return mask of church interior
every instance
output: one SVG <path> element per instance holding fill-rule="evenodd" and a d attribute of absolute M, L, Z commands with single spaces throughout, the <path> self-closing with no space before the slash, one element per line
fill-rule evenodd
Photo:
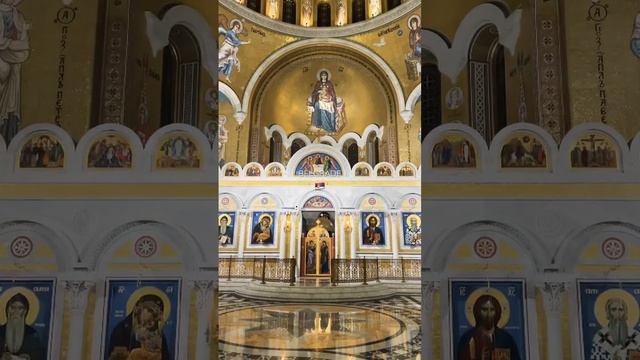
<path fill-rule="evenodd" d="M 421 10 L 419 1 L 367 0 L 245 0 L 219 2 L 219 35 L 218 78 L 219 99 L 218 158 L 220 166 L 218 208 L 219 296 L 219 355 L 221 359 L 258 359 L 267 356 L 294 359 L 414 359 L 421 356 L 420 305 L 421 204 L 420 191 L 421 167 Z"/>
<path fill-rule="evenodd" d="M 422 206 L 425 236 L 422 252 L 422 313 L 423 357 L 431 359 L 577 359 L 639 359 L 640 233 L 638 180 L 640 172 L 640 124 L 637 120 L 640 67 L 640 4 L 636 1 L 457 0 L 451 1 L 430 0 L 422 2 L 423 28 L 422 167 Z"/>
<path fill-rule="evenodd" d="M 640 3 L 636 0 L 561 1 L 557 0 L 161 0 L 2 0 L 0 28 L 0 358 L 45 359 L 448 359 L 640 360 L 640 190 L 640 124 L 634 117 L 640 110 Z"/>

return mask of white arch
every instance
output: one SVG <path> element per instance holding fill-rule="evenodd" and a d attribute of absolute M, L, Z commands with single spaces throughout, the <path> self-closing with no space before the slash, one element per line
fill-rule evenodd
<path fill-rule="evenodd" d="M 423 268 L 429 268 L 436 272 L 444 271 L 451 258 L 457 246 L 474 234 L 491 233 L 493 238 L 497 240 L 499 238 L 515 245 L 521 250 L 524 260 L 529 266 L 529 271 L 534 271 L 544 269 L 549 261 L 549 257 L 547 251 L 542 247 L 540 239 L 525 235 L 522 231 L 500 222 L 492 221 L 476 221 L 463 224 L 439 237 L 432 242 L 426 242 L 427 246 L 423 251 Z"/>
<path fill-rule="evenodd" d="M 251 205 L 257 198 L 265 196 L 272 198 L 276 203 L 277 204 L 277 208 L 279 209 L 283 207 L 283 202 L 278 195 L 270 192 L 261 192 L 249 198 L 245 203 L 244 208 L 251 210 Z M 274 212 L 277 209 L 273 209 Z"/>
<path fill-rule="evenodd" d="M 539 171 L 538 175 L 545 173 L 551 173 L 555 172 L 558 154 L 558 145 L 552 136 L 544 129 L 534 124 L 526 123 L 514 123 L 500 130 L 494 137 L 489 148 L 489 171 L 498 173 L 502 167 L 501 160 L 501 153 L 503 148 L 512 137 L 518 134 L 527 133 L 541 141 L 546 155 L 547 168 Z M 530 178 L 531 175 L 527 173 L 520 173 L 521 177 L 524 179 Z M 517 176 L 515 173 L 511 176 Z"/>
<path fill-rule="evenodd" d="M 239 163 L 235 162 L 228 162 L 224 164 L 220 170 L 220 174 L 218 174 L 222 177 L 227 177 L 225 174 L 227 169 L 232 166 L 234 166 L 238 168 L 239 170 L 239 176 L 242 176 L 243 172 L 242 166 Z M 227 176 L 230 177 L 232 176 Z"/>
<path fill-rule="evenodd" d="M 373 177 L 373 168 L 369 163 L 365 162 L 357 162 L 352 168 L 352 176 L 355 177 L 356 177 L 356 173 L 356 169 L 360 167 L 364 167 L 368 169 L 369 173 L 369 175 L 365 176 L 357 176 L 358 177 Z"/>
<path fill-rule="evenodd" d="M 394 176 L 401 177 L 400 175 L 400 171 L 403 167 L 407 166 L 411 168 L 414 172 L 414 175 L 410 177 L 415 177 L 414 178 L 418 177 L 418 170 L 414 163 L 408 162 L 402 162 L 398 164 L 398 165 L 394 170 Z M 410 176 L 402 176 L 404 177 L 408 177 Z"/>
<path fill-rule="evenodd" d="M 251 162 L 247 164 L 246 164 L 242 170 L 241 173 L 243 177 L 252 178 L 258 178 L 263 177 L 265 176 L 265 172 L 264 168 L 260 163 L 256 162 Z M 253 167 L 254 166 L 258 167 L 260 174 L 259 176 L 249 176 L 248 177 L 247 172 L 249 168 Z"/>
<path fill-rule="evenodd" d="M 506 18 L 501 8 L 493 4 L 486 3 L 477 6 L 468 13 L 459 25 L 450 49 L 445 39 L 438 34 L 430 30 L 423 30 L 423 48 L 432 53 L 436 57 L 439 70 L 455 84 L 459 75 L 464 69 L 468 61 L 468 50 L 477 31 L 484 26 L 491 24 L 497 26 L 499 37 L 499 43 L 506 47 L 513 56 L 520 32 L 521 25 L 522 9 L 517 9 Z"/>
<path fill-rule="evenodd" d="M 114 248 L 119 244 L 130 239 L 127 235 L 133 231 L 137 231 L 141 229 L 152 232 L 162 233 L 168 235 L 164 238 L 170 242 L 179 253 L 184 263 L 185 270 L 192 271 L 200 267 L 200 264 L 205 263 L 205 252 L 192 234 L 182 227 L 169 224 L 165 222 L 153 220 L 140 220 L 126 223 L 108 231 L 105 236 L 101 237 L 98 241 L 91 243 L 82 252 L 84 261 L 89 269 L 94 270 L 101 270 L 109 259 L 106 255 L 111 255 Z"/>
<path fill-rule="evenodd" d="M 39 170 L 41 169 L 19 168 L 20 155 L 23 147 L 33 136 L 40 135 L 52 135 L 61 143 L 63 150 L 64 162 L 62 168 L 48 170 L 57 175 L 73 173 L 75 169 L 71 166 L 78 163 L 76 149 L 74 142 L 70 135 L 63 129 L 56 125 L 48 123 L 37 123 L 28 126 L 18 132 L 8 145 L 7 154 L 10 164 L 10 168 L 17 172 L 20 172 L 19 181 L 32 180 L 36 182 L 51 182 L 51 178 L 43 177 Z"/>
<path fill-rule="evenodd" d="M 211 27 L 205 18 L 196 10 L 188 6 L 182 5 L 177 5 L 169 9 L 164 15 L 162 20 L 158 19 L 152 12 L 145 11 L 147 35 L 152 49 L 153 56 L 156 57 L 161 49 L 169 44 L 169 37 L 171 29 L 178 24 L 187 27 L 194 35 L 197 39 L 202 57 L 202 65 L 209 73 L 214 83 L 217 82 L 217 42 L 214 37 Z"/>
<path fill-rule="evenodd" d="M 114 123 L 106 123 L 94 127 L 84 134 L 76 146 L 76 150 L 78 163 L 73 165 L 79 169 L 83 169 L 86 167 L 88 156 L 92 146 L 101 136 L 113 134 L 117 134 L 127 140 L 131 148 L 132 162 L 131 169 L 139 169 L 144 163 L 143 155 L 144 157 L 143 145 L 138 135 L 131 129 L 123 125 Z"/>
<path fill-rule="evenodd" d="M 356 201 L 354 205 L 353 204 L 354 209 L 361 209 L 361 205 L 365 198 L 372 197 L 378 198 L 379 199 L 383 202 L 385 211 L 388 210 L 392 209 L 392 203 L 388 199 L 378 193 L 370 192 L 359 197 Z"/>
<path fill-rule="evenodd" d="M 285 176 L 286 170 L 285 166 L 282 164 L 278 162 L 271 162 L 264 166 L 264 177 L 272 177 L 268 175 L 271 168 L 276 167 L 280 169 L 282 175 L 276 177 L 281 177 Z"/>
<path fill-rule="evenodd" d="M 58 271 L 63 272 L 71 270 L 79 261 L 79 253 L 71 238 L 66 234 L 55 224 L 49 223 L 50 219 L 40 218 L 41 217 L 34 218 L 34 215 L 30 215 L 30 220 L 18 219 L 11 219 L 0 224 L 0 235 L 6 237 L 7 232 L 15 231 L 22 233 L 34 233 L 51 248 L 55 255 Z"/>
<path fill-rule="evenodd" d="M 312 142 L 318 144 L 323 144 L 326 142 L 330 144 L 330 146 L 335 147 L 339 146 L 338 145 L 338 143 L 333 137 L 326 135 L 323 136 L 318 138 L 317 138 Z M 338 151 L 340 150 L 339 148 Z"/>
<path fill-rule="evenodd" d="M 391 163 L 387 162 L 380 162 L 374 166 L 372 176 L 377 177 L 384 178 L 388 178 L 395 177 L 396 173 L 395 172 L 395 168 Z M 378 170 L 382 167 L 387 167 L 392 170 L 391 171 L 391 176 L 378 176 Z"/>
<path fill-rule="evenodd" d="M 398 108 L 401 112 L 405 107 L 405 102 L 404 93 L 399 80 L 394 72 L 382 58 L 374 52 L 364 46 L 354 42 L 342 39 L 334 39 L 315 38 L 295 42 L 279 49 L 272 54 L 261 63 L 254 72 L 247 85 L 242 100 L 242 110 L 245 114 L 249 112 L 250 100 L 259 80 L 271 65 L 278 61 L 285 55 L 295 50 L 314 45 L 327 46 L 336 45 L 346 47 L 362 54 L 373 61 L 384 73 L 389 80 L 398 102 Z"/>
<path fill-rule="evenodd" d="M 407 99 L 406 104 L 405 111 L 409 111 L 412 113 L 421 96 L 421 90 L 422 86 L 423 85 L 419 84 L 412 91 Z"/>
<path fill-rule="evenodd" d="M 379 141 L 382 141 L 382 137 L 384 133 L 384 126 L 379 126 L 375 124 L 370 124 L 364 129 L 362 136 L 360 144 L 359 142 L 359 147 L 363 147 L 362 148 L 366 146 L 366 142 L 371 132 L 375 133 L 376 137 Z"/>
<path fill-rule="evenodd" d="M 417 193 L 408 193 L 404 195 L 398 200 L 393 204 L 393 208 L 396 209 L 400 209 L 400 208 L 402 204 L 407 198 L 412 198 L 410 197 L 416 198 L 417 201 L 416 206 L 421 212 L 421 195 Z"/>
<path fill-rule="evenodd" d="M 608 125 L 597 122 L 590 122 L 581 124 L 574 127 L 564 136 L 560 145 L 558 163 L 558 173 L 569 179 L 585 179 L 601 181 L 611 181 L 617 178 L 622 179 L 627 171 L 630 170 L 632 164 L 629 146 L 623 136 L 615 129 Z M 571 152 L 579 139 L 589 132 L 599 133 L 603 136 L 608 137 L 617 148 L 619 157 L 618 162 L 619 167 L 612 169 L 592 169 L 588 174 L 583 171 L 577 171 L 571 167 Z"/>
<path fill-rule="evenodd" d="M 301 160 L 307 155 L 315 153 L 324 153 L 334 158 L 339 164 L 342 171 L 342 175 L 347 177 L 351 175 L 351 168 L 347 159 L 341 152 L 330 146 L 322 144 L 313 144 L 305 147 L 294 154 L 288 162 L 286 175 L 289 176 L 294 177 L 296 167 Z"/>
<path fill-rule="evenodd" d="M 297 203 L 301 205 L 300 209 L 303 210 L 304 208 L 304 204 L 311 198 L 316 196 L 320 196 L 325 198 L 330 201 L 333 207 L 332 211 L 338 211 L 343 205 L 340 200 L 340 198 L 326 191 L 327 190 L 315 189 L 317 190 L 312 190 L 306 193 L 301 197 Z"/>
<path fill-rule="evenodd" d="M 231 192 L 221 192 L 218 197 L 218 198 L 227 197 L 232 198 L 234 202 L 235 201 L 236 205 L 236 209 L 235 207 L 234 211 L 237 211 L 245 207 L 241 199 L 235 194 Z"/>
<path fill-rule="evenodd" d="M 640 226 L 626 222 L 614 221 L 606 221 L 587 226 L 579 231 L 573 236 L 567 237 L 557 250 L 552 260 L 562 271 L 571 272 L 576 270 L 576 267 L 580 265 L 580 257 L 586 246 L 597 240 L 604 240 L 608 236 L 614 234 L 623 241 L 626 239 L 636 244 L 640 244 Z"/>
<path fill-rule="evenodd" d="M 242 112 L 242 106 L 240 100 L 238 96 L 233 89 L 224 82 L 218 81 L 218 91 L 224 95 L 228 99 L 232 105 L 234 110 L 234 117 L 236 121 L 241 125 L 245 117 Z"/>
<path fill-rule="evenodd" d="M 187 135 L 191 137 L 201 155 L 201 162 L 199 170 L 203 170 L 207 173 L 215 176 L 215 172 L 218 170 L 217 159 L 214 158 L 214 152 L 207 138 L 201 130 L 188 124 L 180 123 L 174 123 L 165 126 L 155 131 L 149 138 L 145 145 L 144 152 L 147 158 L 147 162 L 146 167 L 153 170 L 157 170 L 156 158 L 156 151 L 160 144 L 166 137 L 174 134 Z M 167 169 L 163 169 L 169 173 L 175 170 Z"/>
<path fill-rule="evenodd" d="M 264 128 L 265 132 L 266 140 L 270 140 L 273 136 L 274 133 L 279 133 L 281 137 L 283 142 L 283 146 L 288 149 L 292 146 L 293 142 L 297 139 L 302 140 L 305 144 L 305 146 L 309 145 L 312 143 L 310 139 L 305 134 L 297 132 L 287 136 L 285 130 L 279 125 L 275 124 L 267 128 L 267 127 Z"/>

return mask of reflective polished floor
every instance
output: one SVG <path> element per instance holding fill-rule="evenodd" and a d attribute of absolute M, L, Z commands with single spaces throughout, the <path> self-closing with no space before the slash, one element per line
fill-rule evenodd
<path fill-rule="evenodd" d="M 219 307 L 219 359 L 267 359 L 272 360 L 301 359 L 419 359 L 421 346 L 420 331 L 420 296 L 396 296 L 388 299 L 335 304 L 327 303 L 300 303 L 265 301 L 250 299 L 228 293 L 221 293 Z"/>

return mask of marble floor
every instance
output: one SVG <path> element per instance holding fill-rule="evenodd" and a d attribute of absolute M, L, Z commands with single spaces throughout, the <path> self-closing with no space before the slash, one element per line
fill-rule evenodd
<path fill-rule="evenodd" d="M 267 301 L 246 298 L 235 294 L 221 292 L 219 299 L 219 358 L 228 360 L 233 359 L 266 359 L 270 360 L 319 359 L 420 359 L 421 344 L 420 323 L 420 296 L 401 295 L 379 300 L 332 303 L 304 303 Z"/>

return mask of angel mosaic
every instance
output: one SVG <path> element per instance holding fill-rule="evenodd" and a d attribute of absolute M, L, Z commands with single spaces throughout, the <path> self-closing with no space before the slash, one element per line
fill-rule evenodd
<path fill-rule="evenodd" d="M 223 74 L 228 82 L 231 82 L 230 77 L 233 72 L 234 65 L 238 72 L 240 71 L 240 61 L 238 57 L 238 53 L 240 45 L 246 45 L 250 43 L 250 41 L 241 41 L 238 35 L 247 35 L 241 20 L 237 19 L 234 19 L 229 22 L 224 15 L 219 15 L 219 26 L 218 30 L 220 35 L 224 36 L 223 44 L 219 46 L 218 59 L 218 73 Z"/>

